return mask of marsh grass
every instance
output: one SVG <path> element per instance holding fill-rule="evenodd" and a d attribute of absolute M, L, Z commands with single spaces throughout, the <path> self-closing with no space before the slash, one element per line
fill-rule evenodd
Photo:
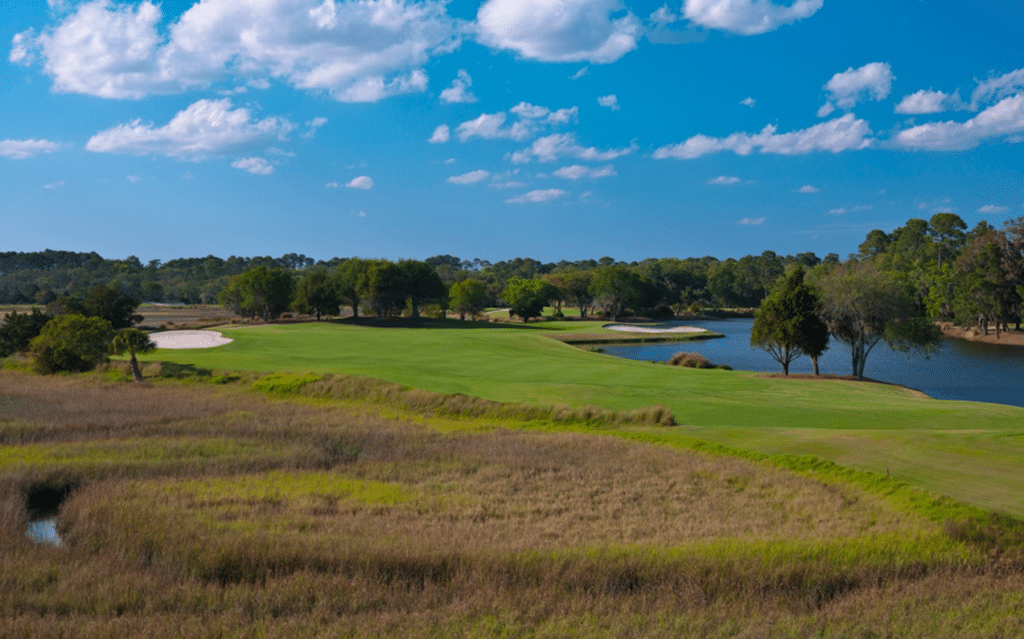
<path fill-rule="evenodd" d="M 575 423 L 579 432 L 551 432 L 551 422 L 515 422 L 465 416 L 447 433 L 431 425 L 451 417 L 381 417 L 380 403 L 358 403 L 362 380 L 279 378 L 281 395 L 236 385 L 115 383 L 99 377 L 42 377 L 0 370 L 0 450 L 8 462 L 0 471 L 0 636 L 271 636 L 865 636 L 1015 636 L 1024 631 L 1019 614 L 1024 597 L 1018 521 L 1007 518 L 941 519 L 965 511 L 889 484 L 808 459 L 745 458 L 724 449 L 682 450 L 663 446 L 664 429 L 650 428 L 648 442 L 609 437 L 627 432 Z M 60 550 L 24 540 L 30 496 L 45 489 L 68 494 L 59 509 Z"/>

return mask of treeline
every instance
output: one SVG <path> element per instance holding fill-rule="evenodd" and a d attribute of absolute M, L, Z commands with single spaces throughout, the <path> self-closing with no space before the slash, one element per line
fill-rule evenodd
<path fill-rule="evenodd" d="M 448 291 L 457 282 L 471 280 L 483 283 L 489 305 L 506 305 L 510 303 L 503 295 L 513 280 L 543 279 L 561 291 L 561 298 L 552 300 L 588 311 L 595 310 L 595 303 L 587 294 L 590 279 L 598 270 L 614 267 L 632 273 L 637 295 L 625 305 L 631 310 L 673 309 L 677 312 L 692 304 L 710 307 L 756 307 L 772 284 L 789 265 L 797 263 L 810 267 L 822 262 L 837 263 L 840 257 L 832 253 L 823 260 L 811 252 L 786 257 L 767 250 L 760 255 L 722 260 L 713 257 L 651 259 L 627 263 L 607 257 L 570 262 L 544 263 L 527 257 L 493 263 L 481 259 L 465 260 L 449 255 L 440 255 L 421 261 L 434 269 Z M 76 253 L 46 250 L 40 253 L 0 253 L 0 304 L 51 304 L 60 297 L 84 298 L 98 285 L 115 285 L 122 294 L 145 301 L 184 304 L 216 304 L 234 278 L 256 268 L 287 272 L 296 286 L 309 272 L 325 270 L 330 273 L 372 263 L 380 265 L 387 261 L 336 257 L 323 262 L 295 253 L 278 257 L 180 258 L 163 263 L 154 259 L 144 265 L 133 255 L 124 260 L 107 260 L 94 253 Z"/>

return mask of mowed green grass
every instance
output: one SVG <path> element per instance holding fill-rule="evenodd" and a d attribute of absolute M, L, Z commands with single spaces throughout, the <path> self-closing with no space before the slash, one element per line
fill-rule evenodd
<path fill-rule="evenodd" d="M 456 321 L 443 324 L 446 328 L 373 328 L 334 322 L 218 329 L 235 342 L 215 349 L 158 351 L 141 359 L 167 361 L 220 370 L 281 371 L 363 375 L 438 392 L 467 394 L 497 401 L 598 406 L 622 411 L 661 403 L 671 408 L 680 426 L 667 431 L 740 449 L 769 453 L 812 454 L 850 467 L 890 474 L 909 483 L 984 507 L 1024 516 L 1024 474 L 1019 471 L 1024 452 L 1024 409 L 992 404 L 941 401 L 916 396 L 896 386 L 833 380 L 777 380 L 742 372 L 688 369 L 621 359 L 586 351 L 549 339 L 547 335 L 603 332 L 600 322 L 548 322 L 523 326 L 461 323 Z"/>

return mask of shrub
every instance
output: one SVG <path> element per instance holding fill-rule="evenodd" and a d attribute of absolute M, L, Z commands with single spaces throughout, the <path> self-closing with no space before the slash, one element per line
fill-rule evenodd
<path fill-rule="evenodd" d="M 105 359 L 114 334 L 112 324 L 105 319 L 72 314 L 58 317 L 47 322 L 38 336 L 31 341 L 31 350 L 35 358 L 35 368 L 37 372 L 45 374 L 60 372 L 82 372 L 90 370 Z"/>

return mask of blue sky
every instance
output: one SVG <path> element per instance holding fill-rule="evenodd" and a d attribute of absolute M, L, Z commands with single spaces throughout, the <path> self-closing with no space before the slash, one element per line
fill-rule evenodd
<path fill-rule="evenodd" d="M 41 0 L 2 4 L 0 17 L 0 250 L 95 250 L 105 257 L 167 260 L 182 256 L 282 255 L 420 258 L 443 253 L 495 261 L 520 256 L 550 261 L 608 257 L 627 261 L 666 256 L 738 257 L 751 253 L 852 253 L 874 227 L 890 231 L 910 218 L 952 210 L 972 225 L 1024 214 L 1024 52 L 1019 35 L 1024 9 L 1017 1 L 850 0 L 675 0 L 671 2 L 596 0 L 405 1 L 401 0 L 225 0 L 145 2 Z"/>

